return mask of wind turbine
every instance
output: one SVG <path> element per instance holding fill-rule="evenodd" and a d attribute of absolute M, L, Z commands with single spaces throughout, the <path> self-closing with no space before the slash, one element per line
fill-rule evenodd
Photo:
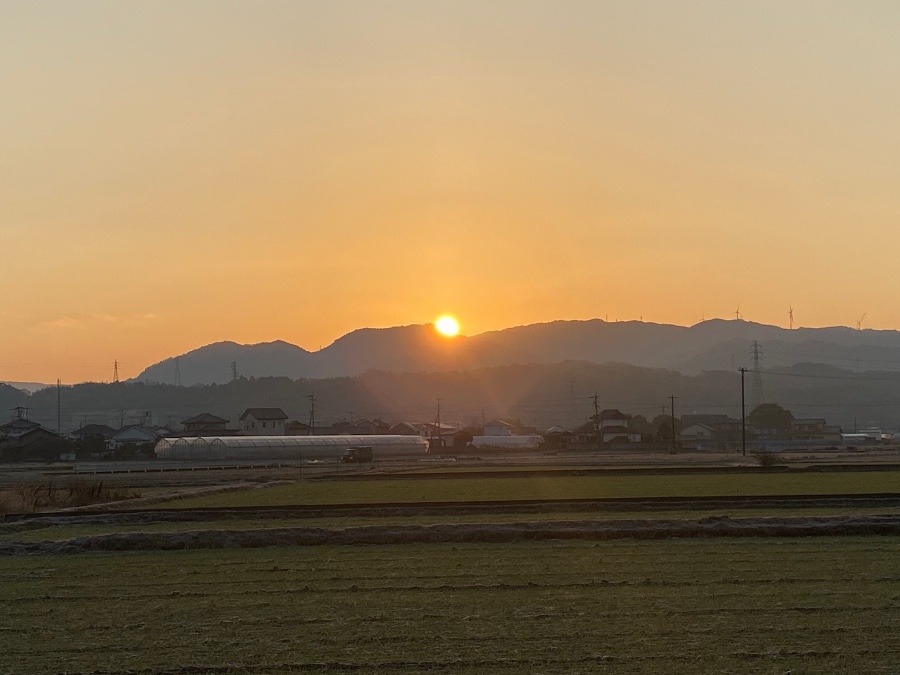
<path fill-rule="evenodd" d="M 789 306 L 789 329 L 793 330 L 793 318 L 794 320 L 793 314 L 793 310 L 792 306 Z"/>
<path fill-rule="evenodd" d="M 735 314 L 735 318 L 736 320 L 740 320 L 741 318 L 740 309 L 740 305 L 738 305 L 738 306 L 734 313 Z"/>
<path fill-rule="evenodd" d="M 863 313 L 863 314 L 858 320 L 856 324 L 856 326 L 857 330 L 861 330 L 861 325 L 863 321 L 866 317 L 868 313 Z"/>

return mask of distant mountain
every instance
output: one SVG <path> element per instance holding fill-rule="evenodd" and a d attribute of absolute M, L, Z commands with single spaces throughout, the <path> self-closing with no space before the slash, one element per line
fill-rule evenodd
<path fill-rule="evenodd" d="M 852 370 L 900 370 L 900 331 L 853 330 L 845 327 L 787 329 L 740 320 L 709 320 L 690 327 L 629 321 L 612 323 L 597 319 L 584 321 L 560 321 L 529 325 L 451 339 L 441 336 L 428 324 L 379 329 L 359 329 L 344 336 L 319 351 L 311 352 L 282 341 L 251 345 L 223 342 L 212 344 L 150 366 L 134 379 L 145 382 L 174 383 L 179 372 L 182 385 L 224 383 L 231 379 L 231 362 L 235 363 L 240 377 L 283 376 L 296 379 L 355 376 L 372 369 L 405 372 L 448 372 L 516 364 L 549 364 L 572 360 L 601 363 L 612 362 L 673 370 L 690 375 L 712 369 L 734 370 L 742 366 L 751 367 L 750 352 L 753 341 L 760 342 L 763 368 L 813 362 L 833 365 Z"/>
<path fill-rule="evenodd" d="M 32 382 L 25 382 L 3 381 L 0 384 L 11 386 L 19 390 L 31 393 L 38 391 L 38 390 L 50 387 L 55 387 L 55 384 L 51 384 Z"/>
<path fill-rule="evenodd" d="M 6 383 L 0 383 L 0 424 L 4 423 L 13 417 L 17 407 L 28 407 L 30 398 L 30 393 L 22 389 L 14 387 Z"/>
<path fill-rule="evenodd" d="M 286 376 L 294 379 L 307 376 L 313 366 L 310 352 L 281 340 L 272 342 L 249 345 L 243 345 L 230 341 L 217 342 L 194 350 L 180 356 L 166 359 L 149 367 L 134 379 L 139 381 L 165 383 L 175 383 L 178 379 L 182 385 L 225 383 L 232 379 L 232 362 L 239 368 L 240 375 L 257 377 L 276 376 Z"/>

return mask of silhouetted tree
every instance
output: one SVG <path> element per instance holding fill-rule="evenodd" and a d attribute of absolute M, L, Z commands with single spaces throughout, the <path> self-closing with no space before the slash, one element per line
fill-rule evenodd
<path fill-rule="evenodd" d="M 780 431 L 787 431 L 791 429 L 794 418 L 791 412 L 776 404 L 762 404 L 748 414 L 747 419 L 748 423 L 753 427 L 759 429 L 770 429 Z"/>

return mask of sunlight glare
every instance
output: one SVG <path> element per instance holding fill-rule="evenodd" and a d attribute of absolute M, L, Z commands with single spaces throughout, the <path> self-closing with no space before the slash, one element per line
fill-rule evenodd
<path fill-rule="evenodd" d="M 453 316 L 447 315 L 443 315 L 436 320 L 434 325 L 437 331 L 443 335 L 450 337 L 456 336 L 459 332 L 459 323 Z"/>

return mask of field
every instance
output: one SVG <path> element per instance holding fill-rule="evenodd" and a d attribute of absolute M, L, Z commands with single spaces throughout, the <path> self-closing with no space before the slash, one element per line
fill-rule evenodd
<path fill-rule="evenodd" d="M 818 673 L 895 672 L 900 656 L 896 635 L 900 606 L 899 541 L 895 538 L 845 538 L 632 542 L 554 542 L 366 547 L 334 547 L 0 558 L 2 597 L 0 671 L 12 673 L 69 672 L 226 673 L 424 671 L 475 673 L 570 672 L 813 672 Z"/>
<path fill-rule="evenodd" d="M 401 672 L 510 673 L 897 672 L 900 650 L 895 640 L 900 612 L 900 499 L 896 496 L 900 472 L 886 471 L 609 475 L 535 473 L 319 479 L 253 487 L 253 482 L 227 483 L 241 490 L 173 500 L 149 509 L 33 516 L 0 524 L 0 673 L 161 673 Z M 788 537 L 780 528 L 790 521 L 801 528 Z M 825 528 L 842 522 L 842 537 Z M 777 496 L 748 502 L 740 496 Z M 593 500 L 632 498 L 628 503 Z"/>
<path fill-rule="evenodd" d="M 707 496 L 853 494 L 896 492 L 900 483 L 900 471 L 848 471 L 825 473 L 738 473 L 619 475 L 525 475 L 510 477 L 471 477 L 463 475 L 451 478 L 400 478 L 372 480 L 316 480 L 173 501 L 165 505 L 172 508 L 271 506 L 302 504 L 479 501 L 544 499 L 580 499 L 648 497 L 692 497 Z"/>

